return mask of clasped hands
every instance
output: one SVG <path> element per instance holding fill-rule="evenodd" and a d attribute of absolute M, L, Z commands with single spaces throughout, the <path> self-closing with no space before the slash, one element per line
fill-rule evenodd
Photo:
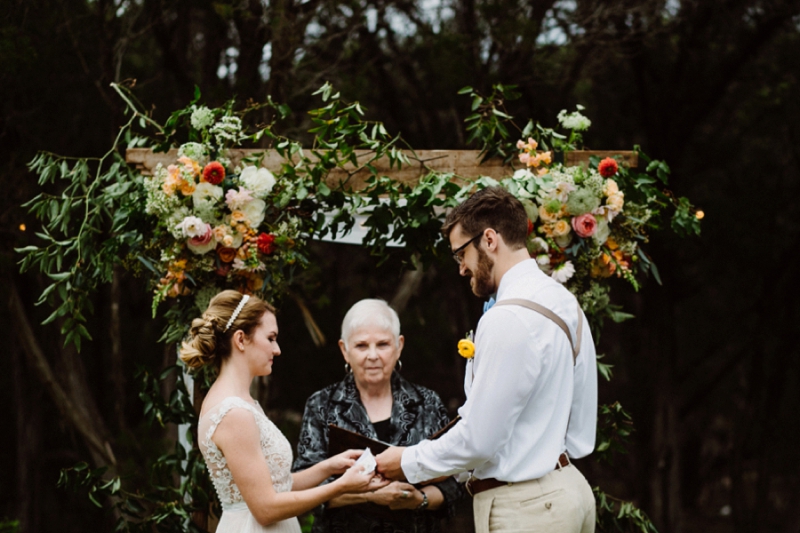
<path fill-rule="evenodd" d="M 391 447 L 375 457 L 377 465 L 376 471 L 369 473 L 371 480 L 368 486 L 360 487 L 355 492 L 360 492 L 365 495 L 368 501 L 380 505 L 386 506 L 393 510 L 406 509 L 418 509 L 425 499 L 422 491 L 407 482 L 401 466 L 402 454 L 405 448 L 401 447 Z M 350 450 L 337 456 L 328 459 L 329 467 L 333 467 L 338 473 L 345 472 L 346 477 L 355 474 L 355 469 L 350 468 L 361 454 L 361 450 Z M 437 482 L 446 478 L 440 478 L 425 483 Z"/>
<path fill-rule="evenodd" d="M 381 470 L 381 464 L 380 460 L 375 472 L 369 473 L 369 482 L 356 488 L 355 492 L 368 493 L 368 501 L 388 507 L 393 510 L 406 509 L 416 509 L 423 501 L 423 494 L 412 485 L 383 474 Z M 362 450 L 349 450 L 327 460 L 328 466 L 332 473 L 343 473 L 345 477 L 367 477 L 352 467 L 361 454 Z M 380 457 L 386 458 L 397 454 L 397 464 L 396 469 L 389 470 L 391 476 L 399 475 L 405 480 L 399 464 L 402 453 L 402 448 L 393 448 L 375 458 L 377 462 Z M 393 455 L 386 455 L 391 450 Z"/>

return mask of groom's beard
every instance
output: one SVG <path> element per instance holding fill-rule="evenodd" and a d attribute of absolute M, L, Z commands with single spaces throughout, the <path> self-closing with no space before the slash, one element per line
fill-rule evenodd
<path fill-rule="evenodd" d="M 474 294 L 481 298 L 488 298 L 496 292 L 496 288 L 492 274 L 494 263 L 489 257 L 481 248 L 477 248 L 478 256 L 478 261 L 477 268 L 474 272 L 470 271 L 473 278 L 473 284 L 472 289 Z"/>

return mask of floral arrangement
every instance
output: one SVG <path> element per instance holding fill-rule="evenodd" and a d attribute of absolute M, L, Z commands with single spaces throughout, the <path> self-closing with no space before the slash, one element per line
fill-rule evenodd
<path fill-rule="evenodd" d="M 596 168 L 566 167 L 559 165 L 550 168 L 542 167 L 536 175 L 525 169 L 516 171 L 512 179 L 520 185 L 517 192 L 526 208 L 529 220 L 528 250 L 543 270 L 560 283 L 566 283 L 576 275 L 576 267 L 585 269 L 580 273 L 591 278 L 605 278 L 614 274 L 628 278 L 635 284 L 635 279 L 630 276 L 630 267 L 638 245 L 631 237 L 639 234 L 648 217 L 647 209 L 641 206 L 632 206 L 643 218 L 620 217 L 625 205 L 625 196 L 613 178 L 619 171 L 618 163 L 613 158 L 605 158 Z M 530 161 L 529 151 L 535 149 L 536 141 L 529 138 L 527 143 L 519 141 L 521 162 Z M 624 230 L 616 227 L 627 224 Z"/>
<path fill-rule="evenodd" d="M 191 124 L 201 133 L 203 142 L 192 142 L 180 145 L 175 163 L 165 167 L 159 163 L 151 177 L 144 178 L 146 213 L 156 219 L 144 249 L 157 252 L 157 258 L 149 260 L 139 257 L 161 276 L 154 279 L 154 313 L 158 304 L 165 299 L 193 294 L 198 308 L 204 310 L 213 296 L 225 288 L 232 287 L 246 293 L 273 291 L 280 285 L 284 266 L 305 258 L 294 249 L 300 233 L 300 221 L 288 213 L 274 208 L 274 193 L 278 183 L 275 176 L 256 159 L 244 160 L 234 165 L 225 146 L 237 143 L 243 136 L 239 117 L 226 115 L 216 118 L 213 110 L 201 106 L 192 113 Z"/>
<path fill-rule="evenodd" d="M 556 118 L 565 135 L 530 121 L 524 129 L 517 127 L 500 106 L 509 95 L 508 88 L 496 88 L 491 98 L 485 98 L 472 91 L 473 100 L 480 103 L 475 114 L 466 120 L 475 122 L 467 129 L 483 132 L 485 157 L 493 156 L 504 157 L 513 164 L 515 159 L 523 166 L 498 182 L 489 178 L 478 179 L 478 187 L 500 184 L 521 200 L 528 216 L 527 250 L 544 272 L 573 292 L 594 325 L 599 325 L 605 316 L 620 321 L 632 317 L 610 303 L 608 279 L 614 276 L 625 279 L 638 291 L 642 275 L 651 275 L 660 283 L 658 269 L 640 245 L 648 242 L 647 230 L 660 229 L 665 212 L 673 210 L 671 226 L 679 234 L 698 234 L 703 212 L 695 209 L 685 197 L 679 199 L 661 187 L 667 183 L 669 168 L 664 162 L 652 160 L 636 148 L 639 160 L 646 167 L 640 170 L 629 168 L 616 159 L 592 157 L 586 166 L 568 166 L 555 161 L 554 152 L 560 155 L 581 148 L 583 134 L 592 124 L 581 112 L 584 108 L 580 106 L 573 112 L 561 111 Z M 523 137 L 513 144 L 504 123 L 518 128 Z"/>

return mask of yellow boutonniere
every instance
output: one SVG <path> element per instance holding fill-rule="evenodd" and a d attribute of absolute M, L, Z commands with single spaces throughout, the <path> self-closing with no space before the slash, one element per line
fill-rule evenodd
<path fill-rule="evenodd" d="M 475 354 L 475 346 L 473 340 L 473 333 L 471 330 L 464 339 L 459 340 L 458 345 L 458 354 L 467 359 L 472 359 Z"/>

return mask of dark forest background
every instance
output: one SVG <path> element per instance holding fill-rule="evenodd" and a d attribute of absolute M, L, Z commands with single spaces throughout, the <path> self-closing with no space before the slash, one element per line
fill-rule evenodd
<path fill-rule="evenodd" d="M 210 106 L 232 98 L 286 102 L 295 113 L 279 127 L 287 135 L 304 138 L 307 110 L 319 106 L 313 91 L 327 80 L 416 148 L 465 148 L 463 123 L 470 103 L 455 93 L 467 84 L 488 93 L 493 83 L 518 84 L 523 97 L 507 106 L 523 123 L 530 117 L 552 127 L 559 110 L 583 104 L 593 125 L 584 140 L 593 149 L 630 149 L 634 144 L 672 166 L 671 190 L 688 197 L 706 213 L 701 237 L 682 240 L 656 233 L 648 249 L 662 271 L 663 287 L 650 282 L 637 294 L 620 283 L 612 297 L 637 318 L 603 330 L 598 349 L 614 367 L 614 380 L 601 383 L 601 402 L 619 401 L 633 414 L 636 429 L 627 453 L 608 465 L 582 460 L 580 468 L 610 494 L 637 502 L 663 532 L 800 532 L 800 463 L 797 459 L 800 350 L 795 342 L 800 309 L 800 0 L 354 0 L 343 2 L 324 0 L 0 0 L 0 245 L 1 405 L 7 406 L 0 443 L 0 519 L 19 520 L 19 532 L 110 531 L 111 520 L 84 497 L 55 488 L 60 469 L 95 457 L 86 444 L 86 434 L 108 441 L 123 471 L 143 477 L 148 463 L 176 437 L 174 427 L 159 431 L 144 424 L 135 373 L 141 365 L 153 371 L 173 363 L 175 350 L 156 343 L 164 323 L 149 318 L 150 297 L 142 282 L 120 270 L 113 284 L 96 296 L 90 328 L 95 340 L 78 353 L 62 346 L 57 324 L 38 325 L 50 311 L 32 306 L 45 283 L 34 274 L 19 276 L 13 249 L 34 242 L 37 224 L 20 205 L 39 191 L 25 165 L 39 149 L 72 156 L 98 156 L 107 150 L 122 119 L 123 103 L 108 86 L 112 81 L 137 80 L 133 91 L 159 121 L 190 101 L 196 84 Z M 404 375 L 438 391 L 452 410 L 461 404 L 463 362 L 454 351 L 457 339 L 476 324 L 482 308 L 452 264 L 440 263 L 423 273 L 409 274 L 391 260 L 383 266 L 355 245 L 317 243 L 307 284 L 281 303 L 282 355 L 266 388 L 265 405 L 293 436 L 306 396 L 343 375 L 336 342 L 343 312 L 360 297 L 383 297 L 399 307 L 406 340 Z M 301 306 L 308 308 L 327 339 L 317 348 L 305 328 Z M 458 528 L 470 529 L 469 509 L 464 507 Z"/>

